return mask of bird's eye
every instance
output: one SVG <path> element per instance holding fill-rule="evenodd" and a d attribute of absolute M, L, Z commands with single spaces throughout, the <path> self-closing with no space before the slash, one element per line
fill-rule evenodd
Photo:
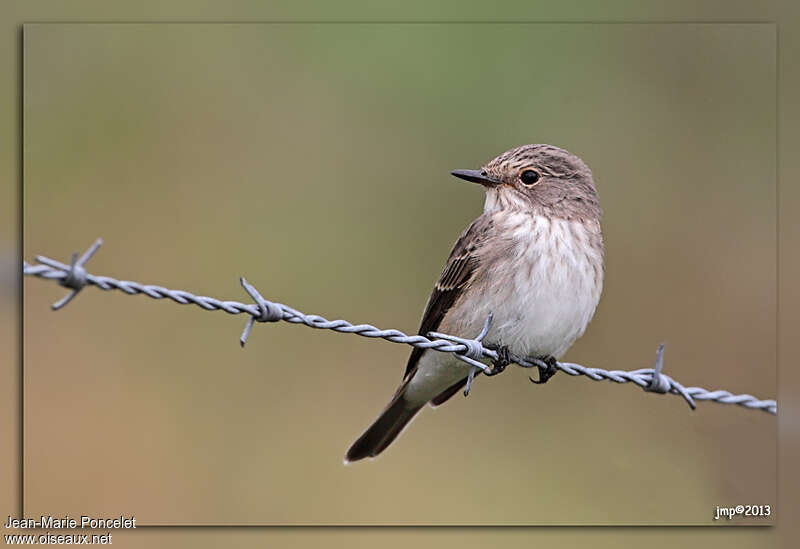
<path fill-rule="evenodd" d="M 520 180 L 523 184 L 527 186 L 531 186 L 538 182 L 541 176 L 540 173 L 535 170 L 528 169 L 523 171 L 519 176 Z"/>

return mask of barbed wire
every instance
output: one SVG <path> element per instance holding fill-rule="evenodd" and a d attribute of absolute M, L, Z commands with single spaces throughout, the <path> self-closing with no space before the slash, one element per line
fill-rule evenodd
<path fill-rule="evenodd" d="M 469 366 L 468 379 L 464 394 L 469 394 L 475 375 L 480 372 L 490 376 L 500 372 L 479 361 L 484 360 L 496 361 L 507 357 L 509 362 L 525 368 L 539 368 L 541 378 L 554 367 L 571 376 L 585 376 L 596 381 L 606 380 L 618 383 L 633 383 L 648 392 L 680 395 L 695 410 L 695 400 L 732 404 L 777 414 L 777 402 L 773 400 L 761 400 L 749 394 L 733 394 L 724 390 L 710 391 L 700 387 L 685 387 L 668 375 L 662 373 L 664 345 L 658 347 L 655 367 L 629 371 L 594 368 L 572 363 L 556 362 L 549 364 L 537 358 L 514 356 L 501 357 L 497 350 L 483 345 L 482 340 L 488 331 L 492 320 L 492 314 L 488 316 L 480 334 L 472 340 L 431 331 L 427 337 L 420 335 L 408 335 L 397 329 L 380 329 L 369 324 L 352 324 L 342 319 L 330 320 L 318 315 L 303 313 L 286 305 L 265 300 L 258 291 L 242 277 L 239 282 L 255 303 L 249 304 L 229 300 L 223 301 L 209 296 L 198 296 L 183 290 L 176 290 L 103 276 L 89 274 L 84 266 L 103 243 L 100 238 L 79 258 L 77 253 L 72 253 L 70 265 L 42 256 L 36 256 L 37 265 L 23 262 L 23 275 L 58 281 L 60 285 L 71 289 L 70 293 L 51 306 L 54 311 L 68 304 L 87 284 L 105 290 L 119 290 L 129 295 L 143 294 L 154 299 L 169 299 L 180 304 L 194 304 L 208 311 L 221 310 L 230 314 L 249 314 L 239 342 L 244 348 L 254 323 L 283 321 L 319 329 L 325 329 L 410 345 L 414 347 L 452 354 Z"/>

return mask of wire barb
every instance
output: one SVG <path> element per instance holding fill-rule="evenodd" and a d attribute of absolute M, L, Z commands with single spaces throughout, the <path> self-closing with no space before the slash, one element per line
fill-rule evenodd
<path fill-rule="evenodd" d="M 23 261 L 23 275 L 58 281 L 61 285 L 72 289 L 71 293 L 53 305 L 56 310 L 64 306 L 85 286 L 93 285 L 105 291 L 119 290 L 129 295 L 143 294 L 154 299 L 169 299 L 180 304 L 193 304 L 204 310 L 221 310 L 229 314 L 250 314 L 240 339 L 242 347 L 246 343 L 254 322 L 275 322 L 281 320 L 318 329 L 325 329 L 410 345 L 414 347 L 452 354 L 470 366 L 465 394 L 469 394 L 475 375 L 480 371 L 487 372 L 492 370 L 479 360 L 498 360 L 498 352 L 481 344 L 492 322 L 492 314 L 488 316 L 481 332 L 476 338 L 470 339 L 434 332 L 428 334 L 431 339 L 422 335 L 408 335 L 397 329 L 381 329 L 368 324 L 354 325 L 344 320 L 329 320 L 318 315 L 306 314 L 285 305 L 265 300 L 258 291 L 242 277 L 240 283 L 256 304 L 246 304 L 235 301 L 225 301 L 205 296 L 198 296 L 184 290 L 171 290 L 157 285 L 146 285 L 87 273 L 83 266 L 103 243 L 99 238 L 80 258 L 73 254 L 69 265 L 41 256 L 35 256 L 39 264 L 33 265 Z M 693 410 L 696 406 L 694 400 L 704 400 L 762 410 L 773 415 L 777 414 L 777 402 L 773 400 L 761 400 L 749 394 L 735 394 L 722 390 L 711 391 L 698 387 L 686 388 L 669 376 L 662 373 L 664 344 L 658 348 L 655 368 L 627 371 L 585 367 L 579 364 L 556 362 L 554 367 L 571 376 L 585 376 L 596 381 L 608 380 L 617 383 L 633 383 L 648 392 L 681 395 Z M 535 357 L 521 357 L 511 354 L 510 361 L 524 368 L 548 366 Z"/>
<path fill-rule="evenodd" d="M 63 264 L 45 257 L 36 256 L 37 261 L 52 267 L 64 270 L 66 274 L 59 282 L 60 285 L 71 289 L 72 291 L 57 302 L 51 306 L 52 310 L 58 310 L 62 308 L 67 304 L 86 286 L 88 273 L 83 266 L 95 253 L 103 243 L 101 238 L 97 238 L 87 251 L 78 259 L 78 255 L 76 251 L 71 255 L 71 259 L 69 267 Z"/>
<path fill-rule="evenodd" d="M 259 314 L 252 314 L 247 322 L 240 338 L 241 347 L 244 348 L 250 333 L 252 327 L 255 321 L 262 322 L 276 322 L 283 319 L 283 311 L 280 306 L 264 299 L 255 287 L 248 283 L 244 277 L 240 277 L 240 283 L 245 290 L 255 301 L 258 308 Z"/>
<path fill-rule="evenodd" d="M 466 339 L 437 332 L 429 332 L 427 336 L 444 340 L 463 344 L 466 350 L 453 353 L 456 358 L 470 365 L 470 367 L 464 392 L 465 397 L 469 395 L 476 374 L 479 369 L 485 372 L 491 371 L 489 367 L 479 361 L 479 359 L 484 358 L 484 348 L 481 342 L 488 332 L 493 318 L 493 313 L 490 312 L 479 335 L 474 340 Z"/>
<path fill-rule="evenodd" d="M 665 344 L 661 343 L 658 348 L 655 368 L 652 370 L 650 382 L 644 387 L 644 391 L 664 394 L 672 392 L 680 394 L 686 401 L 692 410 L 696 410 L 696 405 L 691 397 L 683 386 L 668 376 L 661 373 L 663 365 L 663 359 Z"/>

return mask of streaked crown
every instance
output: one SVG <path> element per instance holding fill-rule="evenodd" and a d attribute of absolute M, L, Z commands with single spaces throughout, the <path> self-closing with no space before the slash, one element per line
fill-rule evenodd
<path fill-rule="evenodd" d="M 569 219 L 576 218 L 585 218 L 599 219 L 601 213 L 591 171 L 579 157 L 561 148 L 545 144 L 522 145 L 503 153 L 484 166 L 482 170 L 499 184 L 487 187 L 487 207 L 491 199 L 495 208 L 533 209 L 545 214 Z"/>

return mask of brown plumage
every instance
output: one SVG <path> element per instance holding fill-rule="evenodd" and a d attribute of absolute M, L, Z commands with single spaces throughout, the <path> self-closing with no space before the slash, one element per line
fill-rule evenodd
<path fill-rule="evenodd" d="M 559 357 L 582 334 L 594 311 L 602 288 L 602 238 L 599 222 L 601 213 L 590 170 L 578 157 L 560 148 L 548 145 L 525 145 L 503 153 L 478 171 L 466 170 L 453 172 L 457 177 L 480 183 L 486 187 L 485 212 L 469 226 L 456 242 L 428 301 L 419 330 L 422 336 L 433 330 L 463 337 L 474 337 L 490 311 L 495 317 L 484 342 L 504 346 L 520 356 Z M 389 446 L 427 402 L 436 407 L 457 393 L 466 381 L 467 367 L 450 355 L 414 348 L 411 353 L 402 383 L 381 415 L 348 450 L 345 462 L 376 456 Z"/>

